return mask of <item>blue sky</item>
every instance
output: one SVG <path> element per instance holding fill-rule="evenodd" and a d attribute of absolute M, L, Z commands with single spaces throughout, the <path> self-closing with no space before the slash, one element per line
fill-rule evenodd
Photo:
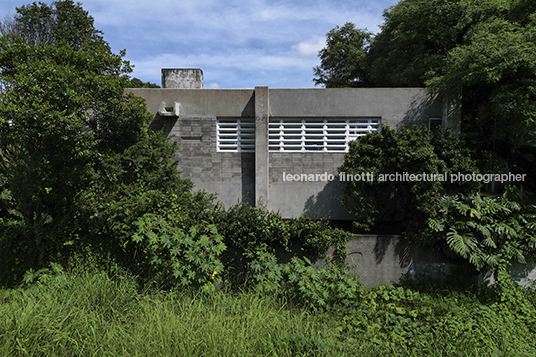
<path fill-rule="evenodd" d="M 103 32 L 105 39 L 116 53 L 126 48 L 126 59 L 134 65 L 133 77 L 161 85 L 160 68 L 202 68 L 205 88 L 252 88 L 256 86 L 268 86 L 272 88 L 314 88 L 312 68 L 319 64 L 318 52 L 325 44 L 325 35 L 330 29 L 351 21 L 358 27 L 377 32 L 383 20 L 383 10 L 395 4 L 397 0 L 289 0 L 285 1 L 263 0 L 152 0 L 81 0 L 83 8 L 95 19 L 95 27 Z M 15 8 L 33 2 L 20 0 L 2 0 L 0 4 L 0 17 L 15 14 Z"/>

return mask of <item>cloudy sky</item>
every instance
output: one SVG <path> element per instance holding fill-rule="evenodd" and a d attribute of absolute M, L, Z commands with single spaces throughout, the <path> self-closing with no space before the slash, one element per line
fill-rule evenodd
<path fill-rule="evenodd" d="M 126 48 L 126 58 L 135 66 L 133 76 L 147 82 L 161 84 L 160 68 L 201 68 L 204 73 L 205 88 L 252 88 L 256 86 L 268 86 L 272 88 L 314 88 L 312 68 L 319 64 L 318 52 L 325 44 L 325 35 L 330 29 L 351 21 L 358 27 L 377 32 L 382 20 L 383 10 L 396 3 L 395 0 L 197 0 L 86 0 L 80 2 L 95 20 L 95 27 L 103 32 L 105 40 L 109 42 L 115 52 Z M 34 0 L 0 0 L 0 15 L 14 15 L 16 7 L 29 4 Z M 52 0 L 41 0 L 48 3 Z"/>

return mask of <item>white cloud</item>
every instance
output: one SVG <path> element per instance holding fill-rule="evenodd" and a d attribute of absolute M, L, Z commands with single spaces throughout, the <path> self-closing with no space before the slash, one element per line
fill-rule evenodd
<path fill-rule="evenodd" d="M 310 40 L 303 41 L 292 47 L 298 57 L 317 57 L 320 50 L 325 47 L 326 43 L 326 39 L 324 37 L 316 36 L 316 35 L 309 39 Z"/>
<path fill-rule="evenodd" d="M 221 87 L 216 83 L 210 83 L 208 86 L 208 88 L 213 89 L 217 89 Z"/>
<path fill-rule="evenodd" d="M 377 26 L 381 23 L 383 10 L 398 1 L 391 0 L 265 0 L 155 0 L 149 2 L 145 0 L 83 0 L 83 6 L 95 20 L 95 27 L 102 31 L 115 53 L 122 49 L 127 49 L 126 59 L 135 65 L 133 76 L 145 81 L 160 84 L 160 68 L 181 68 L 190 67 L 204 69 L 206 83 L 224 88 L 249 88 L 256 85 L 287 87 L 313 86 L 313 67 L 319 64 L 317 54 L 325 45 L 325 34 L 337 25 L 341 26 L 348 22 L 354 22 L 357 27 L 377 31 Z M 14 13 L 15 7 L 30 3 L 34 0 L 1 0 L 0 5 L 0 14 Z"/>

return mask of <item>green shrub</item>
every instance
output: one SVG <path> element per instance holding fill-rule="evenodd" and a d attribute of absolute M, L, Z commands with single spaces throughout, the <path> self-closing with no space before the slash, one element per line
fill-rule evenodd
<path fill-rule="evenodd" d="M 151 214 L 146 214 L 137 221 L 138 230 L 132 237 L 133 242 L 139 243 L 142 265 L 149 266 L 152 278 L 167 286 L 190 287 L 202 287 L 209 290 L 214 290 L 213 282 L 222 283 L 221 276 L 224 269 L 219 257 L 226 248 L 222 238 L 214 225 L 201 223 L 192 227 L 187 231 L 170 225 L 164 218 Z"/>
<path fill-rule="evenodd" d="M 475 194 L 463 197 L 459 195 L 451 196 L 444 196 L 440 201 L 440 208 L 438 217 L 429 219 L 429 230 L 441 239 L 450 252 L 468 261 L 480 270 L 485 266 L 494 270 L 498 279 L 499 269 L 504 273 L 507 266 L 516 261 L 525 264 L 528 257 L 534 259 L 536 251 L 536 210 L 532 205 L 520 201 L 517 190 L 513 188 L 508 188 L 502 197 Z"/>
<path fill-rule="evenodd" d="M 278 262 L 275 252 L 264 243 L 252 251 L 247 251 L 243 253 L 248 262 L 244 272 L 245 278 L 244 284 L 246 288 L 251 288 L 259 292 L 266 293 L 279 293 L 281 289 L 283 280 L 282 267 Z"/>
<path fill-rule="evenodd" d="M 224 241 L 228 249 L 223 259 L 225 266 L 229 269 L 228 282 L 235 286 L 242 286 L 248 282 L 260 289 L 274 290 L 280 278 L 276 278 L 278 269 L 276 255 L 278 254 L 306 256 L 313 260 L 325 258 L 329 247 L 334 247 L 336 251 L 334 255 L 337 262 L 343 265 L 346 258 L 346 243 L 351 238 L 350 234 L 342 230 L 334 228 L 327 219 L 315 220 L 303 217 L 295 219 L 284 219 L 278 212 L 270 211 L 263 207 L 252 207 L 244 203 L 240 203 L 225 210 L 220 208 L 214 211 L 212 221 L 217 225 L 219 233 L 224 237 Z"/>
<path fill-rule="evenodd" d="M 357 277 L 352 275 L 347 268 L 330 262 L 326 266 L 314 267 L 309 259 L 294 257 L 291 262 L 283 266 L 285 292 L 294 301 L 304 306 L 307 306 L 315 311 L 319 311 L 340 310 L 344 311 L 359 302 L 363 292 L 362 287 Z"/>
<path fill-rule="evenodd" d="M 366 174 L 373 175 L 373 180 L 348 181 L 342 201 L 357 218 L 354 224 L 357 229 L 367 232 L 375 229 L 379 233 L 411 233 L 418 232 L 426 226 L 426 219 L 437 216 L 438 210 L 437 203 L 442 196 L 448 192 L 472 192 L 480 186 L 479 182 L 457 182 L 441 181 L 437 175 L 436 179 L 416 180 L 402 179 L 394 180 L 385 175 L 407 174 L 448 175 L 453 172 L 470 173 L 478 171 L 474 161 L 470 159 L 470 154 L 459 137 L 435 134 L 423 126 L 416 126 L 410 129 L 404 128 L 397 132 L 383 125 L 381 132 L 368 134 L 357 141 L 351 142 L 349 151 L 345 156 L 345 162 L 338 170 L 349 175 L 359 175 Z M 426 240 L 426 236 L 416 235 L 413 239 Z"/>

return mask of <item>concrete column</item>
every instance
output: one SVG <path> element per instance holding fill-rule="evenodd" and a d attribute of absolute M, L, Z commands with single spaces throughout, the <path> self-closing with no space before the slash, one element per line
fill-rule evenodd
<path fill-rule="evenodd" d="M 268 183 L 269 164 L 268 153 L 268 139 L 269 107 L 269 91 L 268 87 L 255 87 L 255 172 L 255 200 L 256 206 L 266 206 L 269 200 Z"/>

